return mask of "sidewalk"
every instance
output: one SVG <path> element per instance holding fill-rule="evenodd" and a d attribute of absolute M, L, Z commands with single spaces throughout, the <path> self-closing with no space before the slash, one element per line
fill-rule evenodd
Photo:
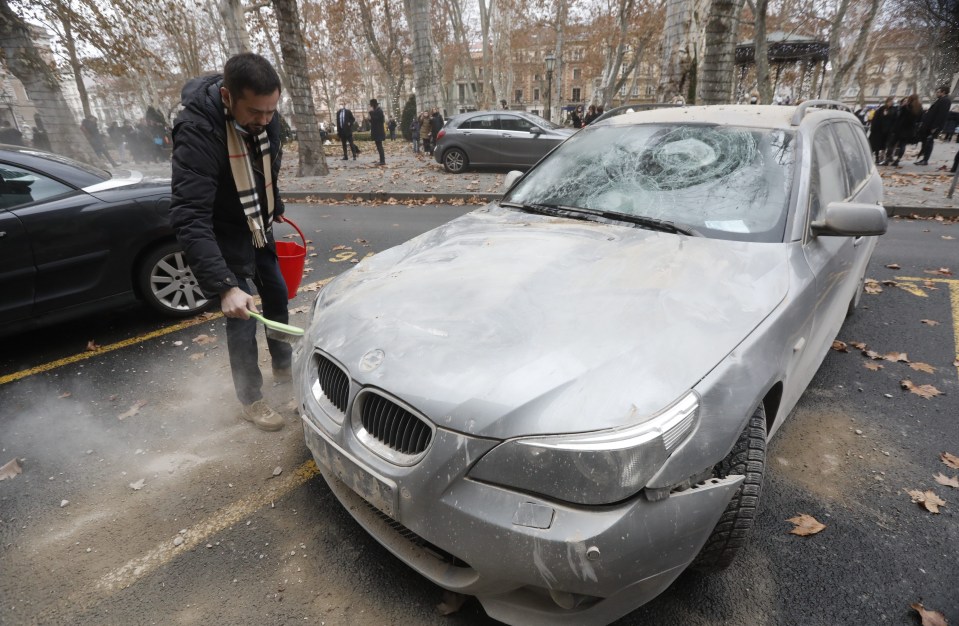
<path fill-rule="evenodd" d="M 357 160 L 342 161 L 342 150 L 338 141 L 324 148 L 330 175 L 297 178 L 298 155 L 295 145 L 285 148 L 280 184 L 283 197 L 291 201 L 378 201 L 446 203 L 482 203 L 501 197 L 506 170 L 469 170 L 463 174 L 449 174 L 428 155 L 412 153 L 411 144 L 398 138 L 395 142 L 384 141 L 387 165 L 380 167 L 373 142 L 358 142 L 361 152 Z M 949 171 L 959 143 L 937 141 L 928 166 L 914 165 L 917 146 L 911 147 L 901 161 L 901 167 L 879 166 L 884 188 L 884 203 L 890 215 L 932 217 L 938 214 L 949 217 L 959 217 L 959 189 L 952 199 L 945 198 L 953 177 Z M 138 170 L 150 176 L 170 177 L 170 163 L 126 164 L 121 167 Z M 945 166 L 948 171 L 939 171 L 940 166 Z"/>

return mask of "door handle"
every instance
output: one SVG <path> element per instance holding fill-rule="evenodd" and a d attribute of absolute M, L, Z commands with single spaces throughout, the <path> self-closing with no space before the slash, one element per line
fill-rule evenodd
<path fill-rule="evenodd" d="M 854 238 L 853 245 L 854 247 L 858 247 L 864 240 L 865 238 L 861 236 Z"/>

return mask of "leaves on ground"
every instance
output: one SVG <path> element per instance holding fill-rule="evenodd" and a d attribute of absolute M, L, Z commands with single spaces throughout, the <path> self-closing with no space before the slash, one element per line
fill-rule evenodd
<path fill-rule="evenodd" d="M 941 485 L 954 488 L 959 489 L 959 476 L 948 477 L 940 472 L 935 475 L 934 478 L 937 483 Z"/>
<path fill-rule="evenodd" d="M 217 342 L 217 337 L 204 334 L 200 334 L 192 339 L 192 343 L 199 345 L 205 345 Z"/>
<path fill-rule="evenodd" d="M 99 350 L 102 347 L 92 339 L 87 342 L 86 349 L 86 351 L 91 351 L 91 352 Z"/>
<path fill-rule="evenodd" d="M 911 490 L 907 493 L 911 496 L 913 502 L 918 504 L 931 513 L 936 514 L 940 514 L 939 507 L 947 504 L 943 500 L 931 490 L 922 491 L 918 490 Z"/>
<path fill-rule="evenodd" d="M 864 350 L 863 355 L 871 359 L 876 360 L 883 360 L 883 355 L 871 350 Z"/>
<path fill-rule="evenodd" d="M 206 354 L 205 352 L 200 352 L 190 355 L 190 360 L 195 361 L 201 360 L 205 358 Z"/>
<path fill-rule="evenodd" d="M 901 266 L 897 263 L 890 263 L 892 264 L 887 264 L 885 267 L 889 269 L 897 270 L 901 269 Z"/>
<path fill-rule="evenodd" d="M 934 373 L 936 370 L 936 368 L 932 366 L 925 363 L 919 362 L 909 362 L 909 367 L 915 370 L 920 371 L 927 373 Z"/>
<path fill-rule="evenodd" d="M 900 362 L 909 363 L 908 357 L 906 353 L 898 352 L 891 352 L 886 354 L 881 357 L 885 360 L 895 362 Z"/>
<path fill-rule="evenodd" d="M 807 536 L 819 533 L 827 527 L 808 514 L 801 514 L 787 520 L 795 525 L 788 533 L 800 536 Z"/>
<path fill-rule="evenodd" d="M 943 393 L 933 386 L 928 384 L 924 385 L 915 385 L 911 380 L 906 379 L 899 382 L 902 388 L 922 397 L 926 399 L 930 399 Z"/>
<path fill-rule="evenodd" d="M 145 484 L 145 479 L 141 479 L 137 481 L 129 484 L 129 487 L 136 491 L 137 491 L 143 488 Z"/>
<path fill-rule="evenodd" d="M 924 273 L 934 275 L 939 275 L 952 276 L 952 272 L 949 268 L 943 267 L 933 270 L 924 270 Z"/>
<path fill-rule="evenodd" d="M 294 314 L 306 312 L 309 308 L 308 304 L 302 306 L 296 307 L 289 310 L 289 314 Z"/>
<path fill-rule="evenodd" d="M 925 609 L 921 603 L 914 603 L 909 606 L 920 614 L 921 622 L 921 626 L 949 626 L 943 614 L 939 612 Z"/>
<path fill-rule="evenodd" d="M 838 340 L 834 340 L 832 344 L 832 350 L 843 352 L 848 352 L 848 348 L 846 343 L 842 341 Z"/>
<path fill-rule="evenodd" d="M 940 324 L 940 322 L 934 320 L 928 319 L 923 319 L 920 323 L 925 324 L 931 326 L 936 326 Z"/>
<path fill-rule="evenodd" d="M 72 396 L 72 392 L 67 391 L 58 395 L 58 399 L 63 399 L 68 398 Z"/>
<path fill-rule="evenodd" d="M 864 292 L 868 294 L 873 295 L 881 293 L 883 290 L 879 282 L 874 279 L 866 279 L 864 283 Z"/>
<path fill-rule="evenodd" d="M 876 363 L 873 361 L 868 361 L 864 363 L 864 367 L 869 370 L 873 371 L 877 371 L 883 369 L 884 367 L 882 364 Z"/>
<path fill-rule="evenodd" d="M 17 458 L 15 458 L 0 467 L 0 481 L 8 479 L 12 479 L 16 476 L 22 473 L 22 468 Z"/>
<path fill-rule="evenodd" d="M 942 452 L 940 456 L 941 461 L 948 467 L 952 469 L 959 469 L 959 457 L 947 452 Z"/>
<path fill-rule="evenodd" d="M 859 350 L 863 351 L 867 349 L 867 344 L 866 344 L 862 342 L 849 342 L 849 345 Z"/>
<path fill-rule="evenodd" d="M 147 400 L 136 400 L 127 411 L 117 416 L 119 420 L 124 420 L 137 414 L 142 407 L 147 405 Z"/>

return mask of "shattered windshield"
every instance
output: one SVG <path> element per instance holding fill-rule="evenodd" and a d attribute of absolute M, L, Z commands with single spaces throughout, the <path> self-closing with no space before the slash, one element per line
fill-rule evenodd
<path fill-rule="evenodd" d="M 570 138 L 514 187 L 504 200 L 513 203 L 575 207 L 647 217 L 684 224 L 707 237 L 762 242 L 780 242 L 783 238 L 794 163 L 794 135 L 788 131 L 702 125 L 640 125 L 587 128 Z"/>

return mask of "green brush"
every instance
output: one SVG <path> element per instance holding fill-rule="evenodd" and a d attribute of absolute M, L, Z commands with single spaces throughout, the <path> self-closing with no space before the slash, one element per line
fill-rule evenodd
<path fill-rule="evenodd" d="M 248 311 L 249 316 L 263 323 L 267 329 L 267 336 L 281 341 L 292 342 L 295 338 L 303 336 L 305 332 L 303 328 L 282 323 L 270 320 L 258 313 L 252 311 Z"/>

